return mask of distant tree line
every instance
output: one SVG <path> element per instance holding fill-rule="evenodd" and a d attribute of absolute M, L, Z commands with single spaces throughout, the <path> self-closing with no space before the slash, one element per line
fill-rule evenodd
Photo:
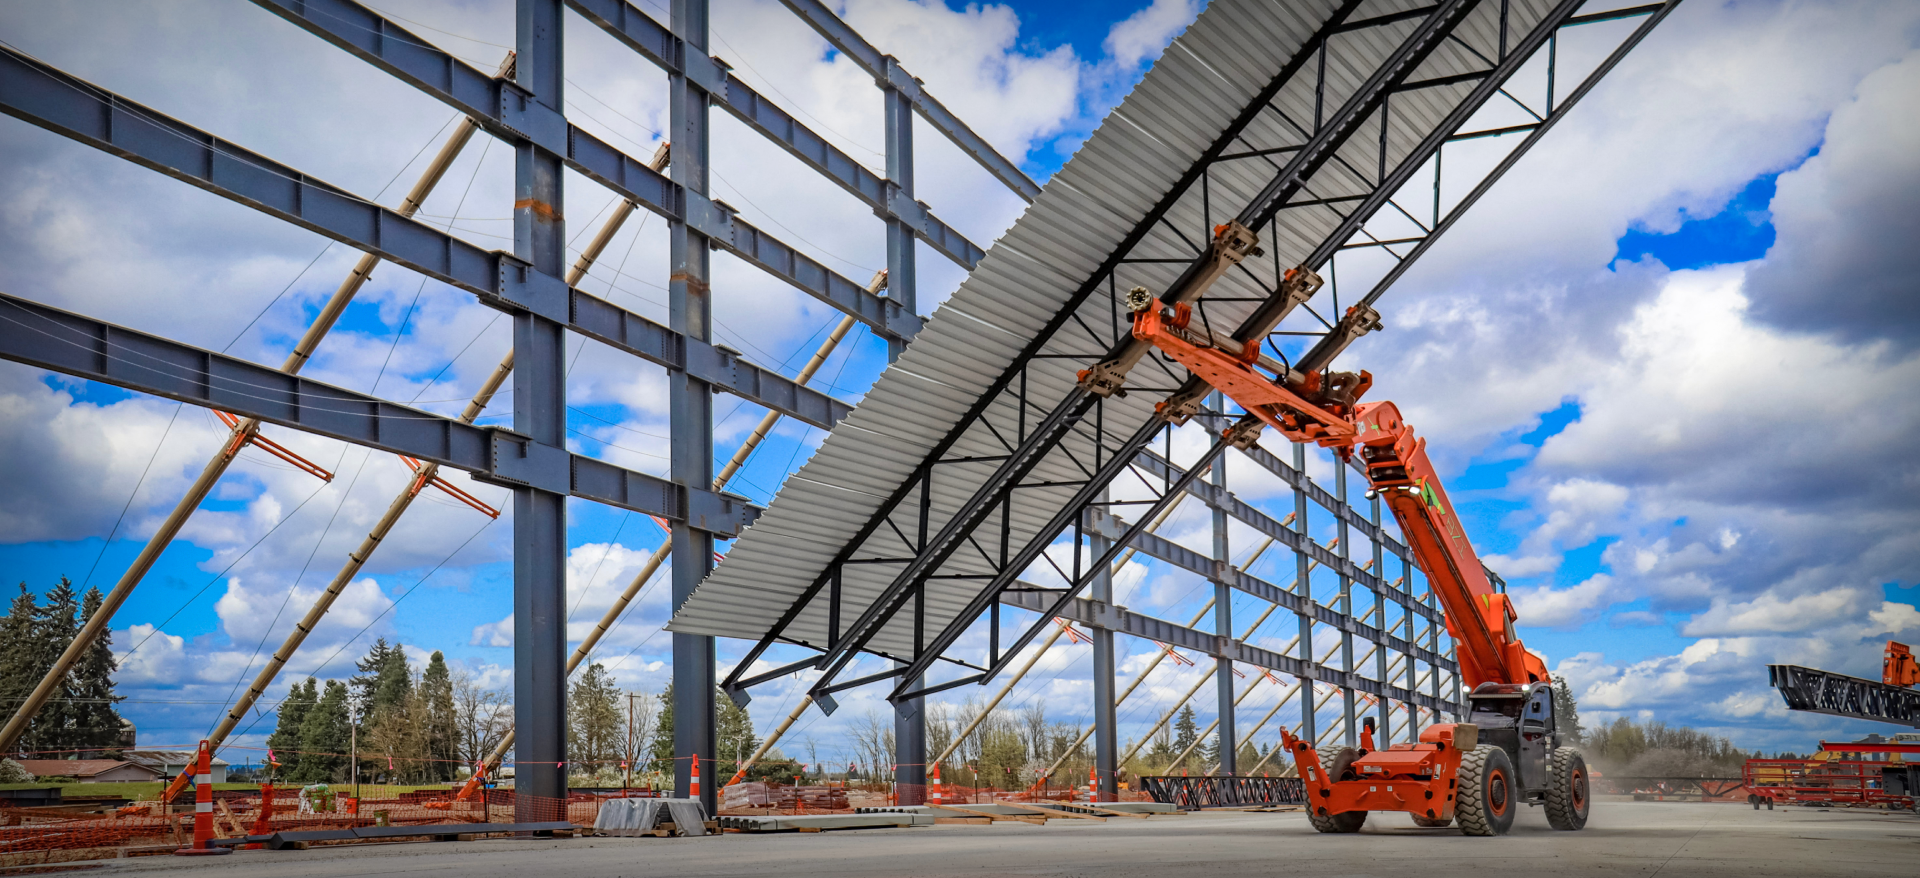
<path fill-rule="evenodd" d="M 351 757 L 356 739 L 361 781 L 413 784 L 452 781 L 497 744 L 507 727 L 510 699 L 502 692 L 482 690 L 467 673 L 453 673 L 439 650 L 430 655 L 424 668 L 416 673 L 402 648 L 381 638 L 355 666 L 360 673 L 345 681 L 310 678 L 295 684 L 279 706 L 276 727 L 266 742 L 279 765 L 272 773 L 281 781 L 295 783 L 352 781 Z"/>
<path fill-rule="evenodd" d="M 43 709 L 33 718 L 15 749 L 31 758 L 88 758 L 115 755 L 122 746 L 125 723 L 114 706 L 124 699 L 115 694 L 112 676 L 118 667 L 112 653 L 110 634 L 104 632 L 81 657 Z M 0 701 L 9 715 L 37 687 L 86 622 L 103 605 L 102 593 L 93 587 L 77 598 L 72 582 L 63 576 L 40 603 L 23 581 L 0 623 Z"/>
<path fill-rule="evenodd" d="M 360 673 L 344 681 L 309 678 L 294 685 L 279 706 L 276 727 L 267 742 L 279 764 L 274 775 L 284 783 L 350 782 L 351 756 L 357 720 L 359 778 L 364 782 L 428 784 L 460 779 L 495 749 L 512 725 L 512 703 L 510 693 L 482 688 L 468 673 L 451 669 L 440 652 L 432 652 L 424 668 L 415 672 L 402 648 L 380 639 L 355 666 Z M 594 663 L 575 676 L 568 693 L 567 771 L 574 785 L 617 785 L 631 778 L 661 782 L 673 775 L 674 752 L 672 686 L 657 695 L 628 695 L 602 663 Z M 725 782 L 759 745 L 749 713 L 720 694 L 716 721 L 718 765 L 702 765 L 708 784 Z M 775 749 L 748 773 L 751 780 L 793 781 L 796 767 Z"/>
<path fill-rule="evenodd" d="M 1625 776 L 1644 777 L 1660 776 L 1685 777 L 1738 776 L 1746 760 L 1755 755 L 1733 745 L 1730 739 L 1655 720 L 1641 723 L 1622 717 L 1587 733 L 1584 751 L 1604 770 Z"/>

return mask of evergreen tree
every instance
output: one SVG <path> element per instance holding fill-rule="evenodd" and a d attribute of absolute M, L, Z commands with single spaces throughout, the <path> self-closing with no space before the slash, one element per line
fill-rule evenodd
<path fill-rule="evenodd" d="M 434 651 L 420 680 L 419 695 L 424 708 L 426 756 L 425 773 L 430 781 L 453 780 L 460 759 L 457 742 L 458 722 L 451 674 L 441 652 Z"/>
<path fill-rule="evenodd" d="M 1179 752 L 1173 745 L 1169 730 L 1163 725 L 1156 735 L 1145 757 L 1146 763 L 1155 771 L 1164 770 Z"/>
<path fill-rule="evenodd" d="M 1581 744 L 1585 737 L 1585 730 L 1580 726 L 1577 705 L 1566 678 L 1560 677 L 1555 682 L 1552 692 L 1556 731 L 1560 738 L 1565 742 L 1576 745 Z"/>
<path fill-rule="evenodd" d="M 701 765 L 703 782 L 711 784 L 726 783 L 738 769 L 739 763 L 752 755 L 759 745 L 748 710 L 737 705 L 716 687 L 716 763 Z M 660 695 L 650 755 L 653 761 L 651 769 L 672 776 L 677 769 L 676 759 L 686 755 L 675 752 L 673 687 L 670 682 Z M 792 783 L 797 768 L 775 749 L 749 770 L 747 780 Z M 637 771 L 648 766 L 636 766 Z"/>
<path fill-rule="evenodd" d="M 78 634 L 78 602 L 70 580 L 63 576 L 47 594 L 45 603 L 36 611 L 31 641 L 36 657 L 34 673 L 25 685 L 30 694 Z M 78 721 L 72 672 L 54 692 L 21 739 L 20 746 L 23 751 L 45 753 L 44 758 L 61 758 L 76 748 L 75 733 Z"/>
<path fill-rule="evenodd" d="M 615 681 L 602 664 L 594 662 L 577 680 L 572 687 L 567 700 L 568 725 L 567 756 L 570 774 L 590 775 L 603 767 L 616 767 L 620 756 L 620 740 L 624 730 L 624 717 L 619 704 L 620 691 Z"/>
<path fill-rule="evenodd" d="M 665 689 L 657 697 L 660 704 L 657 713 L 657 719 L 651 754 L 653 759 L 652 770 L 671 776 L 675 773 L 675 745 L 673 699 L 674 691 L 672 683 L 668 683 Z"/>
<path fill-rule="evenodd" d="M 275 731 L 267 739 L 267 747 L 274 751 L 274 757 L 282 764 L 277 774 L 288 779 L 299 777 L 302 766 L 302 731 L 305 719 L 318 698 L 317 681 L 311 676 L 302 683 L 295 683 L 279 707 Z"/>
<path fill-rule="evenodd" d="M 346 778 L 351 737 L 347 686 L 336 680 L 327 680 L 322 693 L 303 719 L 300 739 L 303 752 L 298 771 L 290 778 L 298 783 L 337 782 Z"/>
<path fill-rule="evenodd" d="M 1174 725 L 1174 739 L 1172 743 L 1173 752 L 1176 756 L 1195 743 L 1198 738 L 1198 731 L 1196 717 L 1192 708 L 1190 704 L 1184 706 L 1178 716 Z"/>
<path fill-rule="evenodd" d="M 403 648 L 379 638 L 365 657 L 356 662 L 356 669 L 361 672 L 348 680 L 354 702 L 360 707 L 363 723 L 376 722 L 383 710 L 402 704 L 410 690 L 411 682 Z"/>
<path fill-rule="evenodd" d="M 121 734 L 123 720 L 114 707 L 123 698 L 114 693 L 113 673 L 118 669 L 112 653 L 110 631 L 104 631 L 82 656 L 73 671 L 75 730 L 75 748 L 99 753 L 115 746 Z M 89 588 L 84 597 L 82 605 L 83 620 L 89 620 L 102 608 L 103 596 L 97 588 Z"/>
<path fill-rule="evenodd" d="M 9 711 L 13 710 L 28 696 L 44 675 L 45 666 L 40 665 L 40 646 L 35 629 L 39 609 L 34 595 L 22 581 L 6 616 L 0 620 L 0 703 Z"/>
<path fill-rule="evenodd" d="M 1251 740 L 1242 742 L 1236 753 L 1237 770 L 1244 773 L 1251 770 L 1253 766 L 1259 762 L 1264 753 L 1255 746 Z"/>
<path fill-rule="evenodd" d="M 737 771 L 739 765 L 754 753 L 759 744 L 750 715 L 746 709 L 736 704 L 723 693 L 716 690 L 716 717 L 715 726 L 716 748 L 715 754 L 719 765 L 716 773 L 721 781 L 728 779 Z"/>
<path fill-rule="evenodd" d="M 411 670 L 403 649 L 396 645 L 388 651 L 377 675 L 377 680 L 372 703 L 368 707 L 368 712 L 375 715 L 404 704 L 412 691 L 412 682 Z"/>

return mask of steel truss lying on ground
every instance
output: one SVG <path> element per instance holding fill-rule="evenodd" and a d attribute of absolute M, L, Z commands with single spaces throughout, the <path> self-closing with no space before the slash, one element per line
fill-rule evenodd
<path fill-rule="evenodd" d="M 1341 687 L 1341 727 L 1352 742 L 1360 692 L 1378 696 L 1383 724 L 1395 699 L 1450 710 L 1439 686 L 1452 669 L 1437 640 L 1438 610 L 1415 599 L 1406 552 L 1380 529 L 1378 502 L 1366 516 L 1348 505 L 1346 467 L 1337 467 L 1332 493 L 1305 479 L 1305 449 L 1294 447 L 1290 466 L 1256 445 L 1243 454 L 1294 487 L 1294 514 L 1286 525 L 1232 498 L 1217 467 L 1210 483 L 1199 478 L 1226 449 L 1217 441 L 1200 459 L 1173 466 L 1170 433 L 1151 411 L 1154 400 L 1204 395 L 1204 383 L 1154 356 L 1134 368 L 1125 393 L 1099 397 L 1077 383 L 1075 373 L 1118 356 L 1130 342 L 1122 293 L 1137 284 L 1159 295 L 1201 271 L 1217 226 L 1233 219 L 1257 233 L 1261 249 L 1229 268 L 1195 306 L 1196 321 L 1280 353 L 1289 336 L 1318 338 L 1291 366 L 1317 371 L 1376 321 L 1370 305 L 1677 5 L 1676 1 L 1581 14 L 1581 0 L 1269 3 L 1218 1 L 1179 39 L 931 321 L 924 332 L 677 613 L 670 630 L 756 637 L 756 645 L 723 684 L 730 692 L 807 667 L 822 671 L 810 693 L 829 711 L 836 691 L 887 680 L 896 704 L 996 676 L 1060 614 L 1097 627 L 1169 641 L 1215 639 L 1222 743 L 1234 742 L 1231 661 L 1260 654 L 1233 633 L 1231 592 L 1260 597 L 1299 615 L 1298 654 L 1264 660 L 1267 667 Z M 1208 578 L 1216 588 L 1211 635 L 1113 607 L 1109 564 L 1128 546 Z M 1288 591 L 1230 566 L 1225 535 L 1231 517 L 1293 551 L 1298 585 Z M 1215 511 L 1214 551 L 1198 554 L 1151 536 L 1148 523 L 1185 492 L 1203 498 Z M 1512 147 L 1457 200 L 1441 188 L 1447 145 L 1495 137 Z M 1564 32 L 1619 21 L 1598 64 L 1567 94 L 1556 93 Z M 1392 264 L 1361 300 L 1342 310 L 1336 255 L 1362 249 L 1388 254 Z M 1334 275 L 1327 316 L 1311 301 L 1275 328 L 1285 274 L 1296 265 Z M 1544 70 L 1544 100 L 1529 104 L 1508 88 L 1535 59 Z M 1338 550 L 1313 542 L 1308 500 L 1335 517 Z M 1339 630 L 1338 663 L 1323 666 L 1312 649 L 1315 624 Z M 1524 112 L 1527 122 L 1467 128 L 1492 101 Z M 1339 584 L 1331 607 L 1314 599 L 1310 572 L 1323 564 Z M 817 653 L 769 671 L 757 663 L 776 644 Z M 1111 650 L 1096 635 L 1096 691 L 1111 696 Z M 1044 590 L 1019 581 L 1044 560 L 1067 586 Z M 896 666 L 853 676 L 848 667 L 865 651 L 894 658 Z M 1014 637 L 1002 636 L 1001 605 L 1035 610 Z M 1096 747 L 1103 792 L 1112 792 L 1111 728 Z M 928 681 L 940 660 L 978 667 L 973 674 Z M 1376 644 L 1371 677 L 1356 664 L 1355 638 Z M 1373 622 L 1355 617 L 1354 586 L 1371 593 Z M 1371 542 L 1371 571 L 1355 563 L 1354 533 Z M 1416 663 L 1428 664 L 1433 692 L 1414 695 Z M 1316 736 L 1312 697 L 1302 698 L 1302 736 Z M 1385 554 L 1400 558 L 1404 589 L 1387 580 Z M 1399 653 L 1407 685 L 1389 682 L 1389 653 Z M 1404 202 L 1427 191 L 1417 180 L 1431 172 L 1431 205 Z M 1111 702 L 1095 704 L 1096 724 L 1112 725 Z M 1424 649 L 1413 631 L 1416 618 L 1429 622 Z M 1145 501 L 1113 497 L 1109 488 L 1145 494 Z M 1232 774 L 1231 745 L 1219 769 Z M 957 649 L 964 636 L 985 649 Z"/>
<path fill-rule="evenodd" d="M 516 61 L 502 77 L 480 71 L 370 8 L 349 0 L 255 0 L 255 4 L 444 103 L 516 150 L 513 252 L 486 250 L 380 205 L 54 68 L 10 47 L 0 47 L 0 111 L 452 285 L 512 317 L 513 428 L 479 427 L 7 295 L 0 302 L 0 357 L 409 456 L 425 464 L 455 467 L 514 490 L 515 747 L 518 789 L 532 797 L 565 797 L 565 496 L 576 496 L 661 517 L 671 526 L 676 603 L 710 568 L 713 540 L 732 537 L 758 510 L 712 486 L 712 393 L 724 392 L 825 430 L 842 421 L 850 407 L 711 342 L 710 251 L 723 250 L 860 322 L 898 351 L 919 331 L 913 265 L 915 240 L 970 270 L 984 252 L 913 197 L 911 135 L 914 111 L 1025 199 L 1038 187 L 928 94 L 922 85 L 814 0 L 787 0 L 794 13 L 874 73 L 887 102 L 887 176 L 869 171 L 741 80 L 708 51 L 708 0 L 676 0 L 664 25 L 625 0 L 517 0 Z M 884 297 L 745 221 L 708 194 L 708 107 L 719 107 L 871 208 L 887 227 L 889 264 Z M 576 333 L 665 368 L 670 376 L 672 465 L 668 480 L 633 472 L 566 451 L 565 333 Z M 672 273 L 666 327 L 574 288 L 567 281 L 563 168 L 572 170 L 669 222 Z M 667 175 L 568 121 L 562 97 L 567 8 L 669 74 L 673 145 Z M 677 634 L 674 641 L 676 788 L 686 796 L 692 760 L 714 759 L 712 638 Z M 107 615 L 140 579 L 134 572 L 117 591 Z M 711 811 L 714 784 L 702 791 Z"/>
<path fill-rule="evenodd" d="M 1157 802 L 1176 805 L 1185 810 L 1197 810 L 1210 807 L 1229 807 L 1299 805 L 1305 802 L 1304 783 L 1298 778 L 1256 777 L 1238 777 L 1146 776 L 1140 778 L 1141 788 Z"/>

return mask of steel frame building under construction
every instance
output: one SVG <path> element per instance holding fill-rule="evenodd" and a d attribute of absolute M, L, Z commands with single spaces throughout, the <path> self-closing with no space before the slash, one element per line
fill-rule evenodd
<path fill-rule="evenodd" d="M 1352 502 L 1345 467 L 1317 484 L 1306 447 L 1213 449 L 1183 462 L 1154 403 L 1182 393 L 1197 425 L 1223 426 L 1224 403 L 1163 358 L 1139 363 L 1127 394 L 1090 394 L 1079 379 L 1123 339 L 1128 289 L 1164 289 L 1205 260 L 1215 228 L 1236 221 L 1259 236 L 1261 252 L 1224 273 L 1199 315 L 1224 329 L 1258 324 L 1280 298 L 1305 290 L 1297 309 L 1266 336 L 1274 353 L 1320 368 L 1377 325 L 1380 296 L 1679 2 L 1627 5 L 1571 0 L 1215 0 L 1044 190 L 818 0 L 782 2 L 873 79 L 884 104 L 886 176 L 871 173 L 711 57 L 707 0 L 673 0 L 665 23 L 625 0 L 517 0 L 517 50 L 498 73 L 481 71 L 353 0 L 254 0 L 260 7 L 466 115 L 436 161 L 397 209 L 379 205 L 6 47 L 0 47 L 0 111 L 362 250 L 365 256 L 279 369 L 1 294 L 0 358 L 227 412 L 233 433 L 52 673 L 0 734 L 6 748 L 246 445 L 265 422 L 407 456 L 415 478 L 214 735 L 226 737 L 415 496 L 451 468 L 513 490 L 515 786 L 527 796 L 565 797 L 565 679 L 669 554 L 672 558 L 675 787 L 685 796 L 694 762 L 713 765 L 715 688 L 744 701 L 755 684 L 817 669 L 807 701 L 832 711 L 837 691 L 885 682 L 896 711 L 896 779 L 906 790 L 926 783 L 925 696 L 995 678 L 1063 636 L 1055 617 L 1089 628 L 1094 652 L 1093 739 L 1099 791 L 1110 796 L 1124 758 L 1116 725 L 1115 633 L 1212 657 L 1221 775 L 1250 771 L 1234 754 L 1290 702 L 1243 731 L 1234 710 L 1270 672 L 1294 678 L 1300 736 L 1354 735 L 1369 710 L 1391 742 L 1458 710 L 1460 694 L 1441 615 L 1374 500 Z M 298 377 L 299 370 L 381 260 L 439 279 L 512 316 L 513 348 L 458 419 Z M 709 196 L 710 112 L 725 111 L 872 209 L 885 227 L 887 271 L 868 282 L 841 276 Z M 569 331 L 663 368 L 670 378 L 671 468 L 664 480 L 568 450 L 564 352 Z M 597 27 L 667 74 L 671 147 L 648 159 L 628 155 L 565 117 L 565 31 Z M 791 377 L 712 342 L 713 252 L 768 272 L 845 315 L 811 363 Z M 590 637 L 567 657 L 567 496 L 660 517 L 672 534 Z M 513 251 L 488 251 L 411 217 L 473 134 L 499 138 L 516 151 Z M 1032 204 L 990 251 L 970 242 L 914 197 L 913 138 L 923 122 Z M 577 288 L 620 223 L 641 208 L 669 222 L 669 322 L 661 325 Z M 723 488 L 781 416 L 833 431 L 765 511 Z M 1184 623 L 1135 613 L 1117 602 L 1112 578 L 1135 553 L 1212 585 L 1208 607 Z M 856 321 L 888 341 L 894 363 L 855 408 L 805 385 Z M 566 264 L 564 169 L 612 191 L 622 204 L 575 264 Z M 730 464 L 715 473 L 712 395 L 728 392 L 769 412 Z M 951 299 L 924 321 L 916 304 L 915 242 L 972 272 Z M 1292 507 L 1278 517 L 1231 492 L 1222 453 L 1286 482 Z M 1211 546 L 1192 549 L 1154 533 L 1187 495 L 1211 511 Z M 510 375 L 512 428 L 473 424 Z M 1293 643 L 1278 649 L 1256 630 L 1282 609 L 1298 623 Z M 1282 586 L 1248 572 L 1271 545 L 1294 581 Z M 723 681 L 716 667 L 716 636 L 752 644 Z M 1448 150 L 1495 150 L 1465 173 L 1446 167 Z M 1231 551 L 1234 528 L 1260 534 L 1257 551 Z M 716 569 L 715 540 L 739 538 Z M 1236 691 L 1236 664 L 1256 672 Z"/>

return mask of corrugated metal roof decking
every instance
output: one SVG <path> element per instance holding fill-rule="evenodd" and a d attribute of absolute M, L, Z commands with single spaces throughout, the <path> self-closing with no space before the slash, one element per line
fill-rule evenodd
<path fill-rule="evenodd" d="M 1036 335 L 1084 286 L 1102 282 L 1074 311 L 1081 321 L 1105 331 L 1115 316 L 1107 287 L 1165 289 L 1186 266 L 1168 263 L 1123 263 L 1108 278 L 1101 269 L 1111 257 L 1191 260 L 1212 224 L 1228 219 L 1259 192 L 1288 157 L 1285 153 L 1211 165 L 1204 190 L 1191 184 L 1124 254 L 1127 240 L 1339 7 L 1337 0 L 1215 0 L 1163 56 L 1055 177 L 855 408 L 674 616 L 671 631 L 755 639 L 766 634 L 990 390 Z M 1316 172 L 1262 238 L 1271 260 L 1221 279 L 1209 299 L 1264 299 L 1279 267 L 1296 265 L 1337 229 L 1343 213 L 1324 201 L 1368 195 L 1382 158 L 1378 123 L 1370 120 Z M 1317 93 L 1311 64 L 1290 78 L 1237 138 L 1230 152 L 1297 147 L 1310 137 L 1317 112 L 1339 107 L 1420 22 L 1411 19 L 1340 34 L 1340 51 L 1327 53 L 1325 90 Z M 1108 344 L 1070 321 L 1044 343 L 1024 373 L 1030 423 L 1044 416 Z M 1498 4 L 1482 3 L 1408 78 L 1413 82 L 1479 70 L 1499 51 Z M 1384 163 L 1392 168 L 1473 88 L 1466 84 L 1394 93 Z M 1018 400 L 1001 391 L 946 453 L 950 457 L 1002 455 L 1020 414 Z M 936 472 L 926 514 L 930 533 L 944 526 L 997 464 L 943 464 Z M 899 572 L 898 564 L 846 564 L 840 581 L 846 619 L 877 599 Z M 1038 533 L 1072 488 L 1017 491 L 1011 523 L 1015 548 Z M 1094 459 L 1096 438 L 1083 428 L 1040 462 L 1027 482 L 1084 479 L 1079 462 Z M 927 587 L 927 626 L 938 631 L 977 592 L 978 580 L 935 579 Z M 1157 395 L 1143 392 L 1103 402 L 1108 428 L 1129 432 L 1149 416 Z M 786 627 L 787 639 L 824 646 L 828 630 L 824 594 Z M 854 558 L 911 557 L 912 547 L 882 525 Z M 911 652 L 914 638 L 909 619 L 885 626 L 869 648 L 898 655 Z M 1419 8 L 1426 0 L 1366 0 L 1346 19 L 1352 22 Z M 1251 302 L 1217 301 L 1206 306 L 1214 325 L 1237 325 L 1254 309 Z M 1512 0 L 1510 33 L 1541 20 L 1549 0 Z M 991 573 L 987 559 L 963 550 L 940 569 L 946 574 Z M 896 512 L 910 538 L 920 517 L 917 493 Z M 978 421 L 1008 426 L 999 436 Z"/>

